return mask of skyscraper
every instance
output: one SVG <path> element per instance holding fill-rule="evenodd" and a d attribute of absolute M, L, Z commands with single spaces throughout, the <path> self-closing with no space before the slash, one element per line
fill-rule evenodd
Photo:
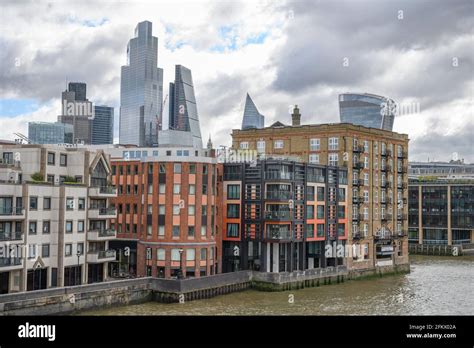
<path fill-rule="evenodd" d="M 347 93 L 339 95 L 340 122 L 344 123 L 350 123 L 367 127 L 389 130 L 392 130 L 394 122 L 394 114 L 392 111 L 393 100 L 385 97 L 371 94 L 360 94 Z"/>
<path fill-rule="evenodd" d="M 247 92 L 242 125 L 242 130 L 253 128 L 264 128 L 264 116 L 259 113 L 253 101 Z"/>
<path fill-rule="evenodd" d="M 72 82 L 68 84 L 68 89 L 62 93 L 62 106 L 61 115 L 58 116 L 58 122 L 65 124 L 69 124 L 73 126 L 73 143 L 78 143 L 91 144 L 91 121 L 94 115 L 94 110 L 91 102 L 86 97 L 86 83 Z"/>
<path fill-rule="evenodd" d="M 73 142 L 73 125 L 57 122 L 28 122 L 28 137 L 33 144 L 65 144 Z"/>
<path fill-rule="evenodd" d="M 157 67 L 158 59 L 158 38 L 152 35 L 152 23 L 148 21 L 139 22 L 135 30 L 135 37 L 130 40 L 127 47 L 127 65 L 121 67 L 121 95 L 119 137 L 120 144 L 134 144 L 140 146 L 156 146 L 160 119 L 162 110 L 163 70 Z"/>
<path fill-rule="evenodd" d="M 91 138 L 92 144 L 112 144 L 113 142 L 114 108 L 106 106 L 94 106 L 95 112 L 94 118 L 92 121 L 92 133 Z"/>
<path fill-rule="evenodd" d="M 172 130 L 190 132 L 193 138 L 193 143 L 198 147 L 202 147 L 202 141 L 198 114 L 192 78 L 191 70 L 181 65 L 176 65 L 175 70 L 175 82 L 170 84 L 169 128 Z"/>

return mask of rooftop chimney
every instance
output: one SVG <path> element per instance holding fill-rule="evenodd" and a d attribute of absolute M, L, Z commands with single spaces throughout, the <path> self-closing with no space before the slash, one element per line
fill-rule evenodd
<path fill-rule="evenodd" d="M 301 122 L 301 114 L 299 113 L 299 109 L 297 105 L 295 105 L 292 115 L 292 126 L 300 126 Z"/>

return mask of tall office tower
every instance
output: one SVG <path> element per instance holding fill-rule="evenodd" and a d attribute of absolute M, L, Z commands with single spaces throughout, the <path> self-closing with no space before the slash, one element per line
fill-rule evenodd
<path fill-rule="evenodd" d="M 92 144 L 113 144 L 114 116 L 114 108 L 106 106 L 94 106 L 95 113 L 94 118 L 92 121 L 92 134 L 91 138 Z"/>
<path fill-rule="evenodd" d="M 86 101 L 86 92 L 87 90 L 86 83 L 76 82 L 70 82 L 68 85 L 68 90 L 75 93 L 75 100 L 78 101 Z"/>
<path fill-rule="evenodd" d="M 350 123 L 367 127 L 377 128 L 391 131 L 393 129 L 394 119 L 393 107 L 395 103 L 393 100 L 385 97 L 371 94 L 360 94 L 347 93 L 339 95 L 340 122 L 344 123 Z"/>
<path fill-rule="evenodd" d="M 247 92 L 242 125 L 242 130 L 254 128 L 264 128 L 264 116 L 259 113 L 253 101 Z"/>
<path fill-rule="evenodd" d="M 73 126 L 73 143 L 78 143 L 91 144 L 91 127 L 92 123 L 91 121 L 94 116 L 94 110 L 91 102 L 86 97 L 86 83 L 75 83 L 69 83 L 67 91 L 62 92 L 62 110 L 61 115 L 58 116 L 58 122 L 65 124 L 69 124 Z"/>
<path fill-rule="evenodd" d="M 182 131 L 191 133 L 193 140 L 193 144 L 198 147 L 202 147 L 202 141 L 198 114 L 192 78 L 191 70 L 181 65 L 176 65 L 175 70 L 175 82 L 170 84 L 170 95 L 169 118 L 169 128 L 172 130 Z"/>
<path fill-rule="evenodd" d="M 121 94 L 119 140 L 121 144 L 134 144 L 140 146 L 157 146 L 158 140 L 159 120 L 161 116 L 162 108 L 163 74 L 163 70 L 157 67 L 158 57 L 158 38 L 152 35 L 152 23 L 148 21 L 139 22 L 135 30 L 135 37 L 130 40 L 127 47 L 127 65 L 121 67 Z"/>
<path fill-rule="evenodd" d="M 28 137 L 33 144 L 73 144 L 73 125 L 56 122 L 28 122 Z"/>

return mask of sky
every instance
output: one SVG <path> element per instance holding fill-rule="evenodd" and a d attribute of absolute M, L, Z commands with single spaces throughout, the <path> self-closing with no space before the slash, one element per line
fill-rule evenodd
<path fill-rule="evenodd" d="M 120 94 L 120 67 L 126 63 L 126 48 L 138 22 L 149 19 L 153 24 L 153 35 L 158 37 L 158 66 L 164 69 L 164 95 L 168 95 L 168 85 L 174 78 L 174 65 L 181 64 L 192 70 L 203 143 L 211 136 L 215 146 L 231 144 L 231 131 L 241 127 L 245 98 L 248 92 L 268 126 L 277 121 L 290 125 L 292 105 L 299 105 L 303 124 L 339 122 L 338 94 L 348 92 L 372 93 L 393 98 L 406 111 L 395 118 L 394 131 L 410 135 L 409 154 L 411 161 L 447 161 L 458 158 L 474 164 L 474 111 L 473 102 L 474 80 L 474 2 L 469 0 L 407 0 L 387 0 L 235 1 L 115 1 L 111 0 L 81 1 L 41 1 L 7 0 L 0 3 L 0 139 L 14 139 L 15 131 L 27 135 L 27 121 L 55 121 L 60 111 L 60 97 L 68 81 L 86 82 L 88 98 L 97 105 L 115 106 L 115 140 L 118 141 Z M 163 118 L 167 120 L 167 104 Z"/>

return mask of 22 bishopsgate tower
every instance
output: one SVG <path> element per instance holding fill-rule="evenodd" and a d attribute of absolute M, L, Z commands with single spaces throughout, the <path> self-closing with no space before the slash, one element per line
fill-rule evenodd
<path fill-rule="evenodd" d="M 152 35 L 152 23 L 148 21 L 139 22 L 135 30 L 135 37 L 130 40 L 127 47 L 127 65 L 121 67 L 121 92 L 119 140 L 120 144 L 134 144 L 140 146 L 156 146 L 158 142 L 158 131 L 161 127 L 163 88 L 163 70 L 157 67 L 158 57 L 158 38 Z"/>

